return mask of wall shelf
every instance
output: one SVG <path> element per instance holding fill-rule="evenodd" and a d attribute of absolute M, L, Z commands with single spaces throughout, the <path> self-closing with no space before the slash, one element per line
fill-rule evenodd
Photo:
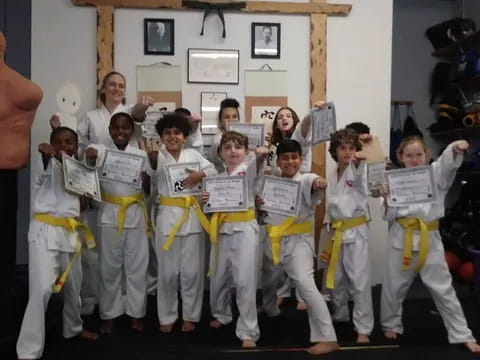
<path fill-rule="evenodd" d="M 458 41 L 447 46 L 436 50 L 432 52 L 432 55 L 438 57 L 452 57 L 460 55 L 469 49 L 476 48 L 480 48 L 480 31 L 478 31 L 462 40 Z"/>

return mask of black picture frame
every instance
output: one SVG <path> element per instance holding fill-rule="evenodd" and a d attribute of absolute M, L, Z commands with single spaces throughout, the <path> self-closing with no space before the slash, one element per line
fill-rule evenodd
<path fill-rule="evenodd" d="M 281 54 L 281 23 L 276 23 L 255 22 L 251 24 L 251 58 L 275 59 L 279 59 Z M 264 41 L 268 35 L 269 41 Z"/>
<path fill-rule="evenodd" d="M 174 55 L 174 19 L 166 19 L 144 18 L 144 55 Z"/>

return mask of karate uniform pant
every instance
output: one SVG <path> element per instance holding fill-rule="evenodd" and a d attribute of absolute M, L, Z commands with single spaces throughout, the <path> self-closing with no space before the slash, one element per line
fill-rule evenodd
<path fill-rule="evenodd" d="M 104 320 L 113 319 L 124 314 L 128 315 L 133 318 L 144 318 L 146 311 L 147 283 L 148 249 L 149 247 L 144 225 L 136 228 L 124 228 L 120 236 L 116 227 L 100 226 L 100 233 L 101 239 L 99 252 L 100 258 L 100 299 L 99 304 L 100 318 Z M 125 284 L 125 296 L 122 296 L 122 274 L 124 274 Z"/>
<path fill-rule="evenodd" d="M 267 316 L 276 316 L 281 312 L 276 302 L 276 297 L 275 290 L 279 282 L 278 275 L 282 273 L 277 268 L 283 268 L 294 284 L 307 305 L 307 310 L 310 329 L 310 340 L 312 343 L 323 342 L 332 342 L 336 341 L 336 335 L 327 306 L 315 283 L 313 263 L 314 253 L 312 248 L 308 241 L 302 240 L 301 237 L 294 235 L 282 238 L 282 251 L 280 265 L 274 265 L 273 261 L 269 256 L 265 255 L 263 265 L 263 307 Z M 287 241 L 292 242 L 287 246 L 291 251 L 283 251 Z"/>
<path fill-rule="evenodd" d="M 45 341 L 45 313 L 47 309 L 48 303 L 53 291 L 53 285 L 56 280 L 63 272 L 73 256 L 73 253 L 48 250 L 46 237 L 36 236 L 31 235 L 42 231 L 41 227 L 50 226 L 36 222 L 31 223 L 29 237 L 29 298 L 17 343 L 17 357 L 24 359 L 37 359 L 42 357 Z M 62 294 L 64 299 L 63 314 L 63 337 L 68 338 L 76 336 L 83 330 L 83 324 L 80 315 L 80 289 L 82 281 L 82 272 L 80 259 L 78 257 L 73 263 L 70 273 L 62 289 Z"/>
<path fill-rule="evenodd" d="M 449 343 L 462 343 L 475 341 L 468 326 L 461 306 L 452 285 L 452 278 L 445 260 L 444 250 L 440 239 L 435 239 L 435 248 L 430 248 L 424 265 L 419 274 L 422 281 L 430 292 L 447 330 Z M 410 269 L 402 271 L 403 249 L 388 248 L 381 298 L 381 324 L 384 331 L 391 330 L 399 334 L 403 334 L 402 315 L 402 305 L 410 286 L 417 274 L 413 269 L 414 265 L 418 263 L 418 252 L 413 253 Z"/>
<path fill-rule="evenodd" d="M 83 277 L 80 294 L 82 307 L 81 312 L 82 315 L 91 315 L 94 311 L 95 307 L 98 303 L 99 293 L 99 283 L 100 279 L 99 268 L 99 249 L 100 237 L 98 233 L 97 218 L 98 210 L 94 208 L 81 213 L 81 221 L 87 224 L 94 236 L 97 246 L 91 249 L 85 248 L 82 249 L 81 258 Z"/>
<path fill-rule="evenodd" d="M 182 317 L 184 321 L 196 322 L 200 321 L 202 309 L 204 289 L 205 265 L 205 245 L 203 233 L 194 233 L 184 236 L 176 236 L 169 250 L 163 250 L 162 248 L 168 237 L 168 234 L 162 234 L 160 229 L 157 234 L 156 248 L 158 263 L 157 294 L 157 308 L 160 325 L 164 325 L 173 324 L 178 318 L 178 291 L 182 299 Z"/>
<path fill-rule="evenodd" d="M 236 289 L 236 302 L 239 312 L 236 327 L 236 336 L 241 340 L 249 340 L 258 341 L 260 334 L 257 317 L 256 295 L 260 247 L 259 234 L 255 227 L 249 223 L 244 223 L 244 231 L 236 231 L 231 234 L 219 233 L 217 247 L 212 253 L 215 258 L 215 267 L 210 280 L 210 303 L 212 315 L 222 324 L 227 324 L 232 321 L 231 298 L 231 285 Z"/>
<path fill-rule="evenodd" d="M 331 300 L 334 306 L 335 311 L 332 317 L 334 321 L 349 321 L 349 314 L 348 301 L 350 297 L 350 293 L 353 293 L 353 323 L 358 334 L 370 335 L 374 326 L 374 318 L 371 291 L 369 246 L 368 240 L 360 237 L 352 243 L 342 244 L 335 274 L 334 288 L 331 292 Z"/>

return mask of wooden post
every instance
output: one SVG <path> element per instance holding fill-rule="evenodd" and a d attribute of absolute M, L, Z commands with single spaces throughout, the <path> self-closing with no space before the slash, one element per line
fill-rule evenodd
<path fill-rule="evenodd" d="M 114 6 L 97 6 L 97 35 L 96 39 L 97 43 L 97 92 L 102 86 L 102 81 L 106 74 L 110 72 L 114 69 Z"/>
<path fill-rule="evenodd" d="M 312 107 L 315 101 L 326 99 L 326 84 L 327 86 L 326 69 L 327 29 L 327 14 L 310 14 L 310 21 L 311 28 L 310 39 L 310 102 Z M 318 144 L 313 147 L 312 152 L 312 172 L 320 175 L 325 178 L 325 144 Z M 325 205 L 323 201 L 317 208 L 315 216 L 315 241 L 317 245 L 322 226 L 325 210 Z M 315 3 L 326 2 L 326 0 L 310 0 Z"/>

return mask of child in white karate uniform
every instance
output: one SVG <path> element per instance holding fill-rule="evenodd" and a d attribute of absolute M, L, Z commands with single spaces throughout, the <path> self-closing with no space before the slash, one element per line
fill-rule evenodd
<path fill-rule="evenodd" d="M 43 143 L 39 145 L 39 150 L 42 155 L 44 170 L 37 176 L 34 184 L 32 208 L 33 218 L 30 223 L 28 238 L 29 248 L 29 298 L 17 343 L 17 354 L 19 359 L 37 359 L 42 357 L 45 341 L 45 312 L 52 293 L 62 290 L 64 299 L 63 316 L 63 334 L 66 339 L 77 336 L 95 341 L 99 335 L 84 329 L 80 315 L 80 289 L 82 281 L 81 263 L 79 256 L 81 246 L 77 230 L 83 230 L 88 246 L 94 246 L 93 237 L 86 227 L 78 221 L 81 204 L 78 196 L 66 191 L 63 178 L 62 153 L 72 157 L 77 154 L 78 144 L 77 134 L 69 128 L 59 127 L 52 131 L 49 144 Z M 82 206 L 86 205 L 83 199 Z"/>
<path fill-rule="evenodd" d="M 306 303 L 310 328 L 310 341 L 315 344 L 308 349 L 309 354 L 318 355 L 338 350 L 337 340 L 328 309 L 322 296 L 316 286 L 313 274 L 314 242 L 314 215 L 315 209 L 322 196 L 322 192 L 327 186 L 324 179 L 315 174 L 300 172 L 302 160 L 302 147 L 296 140 L 282 140 L 276 148 L 277 164 L 281 170 L 282 177 L 297 181 L 301 183 L 299 213 L 297 217 L 289 217 L 269 212 L 264 219 L 267 224 L 267 232 L 269 239 L 265 242 L 266 246 L 263 267 L 262 287 L 264 290 L 263 309 L 268 316 L 277 316 L 280 311 L 273 295 L 273 290 L 277 284 L 275 267 L 280 266 L 284 269 Z M 264 200 L 257 196 L 257 203 L 261 205 Z"/>
<path fill-rule="evenodd" d="M 268 150 L 263 147 L 256 148 L 255 156 L 252 152 L 248 153 L 248 137 L 233 131 L 226 131 L 223 135 L 219 145 L 219 153 L 225 164 L 226 170 L 221 176 L 246 176 L 248 210 L 241 212 L 214 213 L 211 220 L 210 239 L 214 248 L 211 261 L 213 266 L 210 282 L 210 302 L 212 314 L 215 319 L 209 323 L 211 327 L 217 328 L 232 322 L 231 297 L 231 287 L 236 289 L 236 301 L 239 311 L 236 327 L 236 335 L 242 342 L 243 347 L 255 347 L 260 334 L 257 318 L 256 297 L 260 245 L 259 238 L 259 230 L 254 207 L 254 184 L 259 166 L 266 157 Z M 202 202 L 208 202 L 209 193 L 202 193 Z"/>
<path fill-rule="evenodd" d="M 348 321 L 349 317 L 347 304 L 349 293 L 353 293 L 353 321 L 357 335 L 357 343 L 368 343 L 370 334 L 374 325 L 373 307 L 371 295 L 370 270 L 370 262 L 367 221 L 369 220 L 368 203 L 368 194 L 365 162 L 359 159 L 356 152 L 361 150 L 361 142 L 371 141 L 371 135 L 366 134 L 360 135 L 350 129 L 345 129 L 335 132 L 331 137 L 329 151 L 333 159 L 337 162 L 337 166 L 329 174 L 327 178 L 328 186 L 326 194 L 326 214 L 324 222 L 334 231 L 332 238 L 327 244 L 322 254 L 322 260 L 328 263 L 326 278 L 326 288 L 332 289 L 331 298 L 335 308 L 333 319 L 339 321 Z"/>
<path fill-rule="evenodd" d="M 124 314 L 130 316 L 131 328 L 136 331 L 143 331 L 144 326 L 141 320 L 146 314 L 148 250 L 148 218 L 141 188 L 120 182 L 108 181 L 102 181 L 102 202 L 100 207 L 98 219 L 99 229 L 101 239 L 99 249 L 100 273 L 100 294 L 99 303 L 100 317 L 103 321 L 100 329 L 102 333 L 108 334 L 112 333 L 114 325 L 114 319 Z M 131 138 L 134 134 L 134 121 L 128 113 L 116 113 L 110 120 L 109 130 L 114 146 L 108 147 L 102 144 L 92 144 L 86 149 L 85 160 L 88 165 L 100 168 L 104 165 L 107 150 L 121 151 L 144 158 L 141 178 L 146 181 L 147 154 L 142 150 L 129 144 Z M 122 272 L 125 277 L 125 296 L 122 295 Z"/>
<path fill-rule="evenodd" d="M 173 197 L 169 191 L 166 165 L 189 163 L 199 163 L 199 171 L 189 171 L 189 175 L 182 181 L 182 187 L 188 187 L 199 186 L 203 177 L 216 175 L 216 171 L 213 165 L 194 149 L 185 149 L 184 145 L 191 129 L 188 119 L 180 114 L 164 114 L 162 119 L 157 123 L 156 128 L 164 145 L 158 153 L 158 168 L 157 172 L 158 192 L 158 213 L 156 223 L 156 251 L 158 262 L 157 295 L 157 308 L 160 325 L 160 331 L 167 333 L 171 332 L 178 317 L 178 291 L 182 299 L 182 316 L 183 320 L 181 331 L 188 332 L 195 330 L 195 323 L 200 320 L 203 300 L 205 269 L 204 256 L 205 239 L 202 227 L 208 230 L 208 221 L 202 211 L 195 196 Z"/>
<path fill-rule="evenodd" d="M 221 139 L 223 135 L 227 130 L 227 124 L 230 122 L 240 122 L 239 105 L 237 100 L 231 98 L 227 98 L 222 101 L 220 105 L 220 109 L 218 115 L 218 125 L 217 130 L 210 147 L 210 155 L 209 157 L 212 161 L 218 173 L 225 171 L 224 163 L 218 153 L 219 146 Z"/>
<path fill-rule="evenodd" d="M 453 288 L 451 275 L 447 266 L 441 237 L 438 228 L 438 220 L 444 216 L 444 205 L 445 197 L 455 177 L 456 172 L 463 160 L 463 155 L 470 145 L 465 141 L 461 140 L 452 143 L 445 149 L 440 157 L 431 165 L 437 189 L 437 202 L 395 207 L 390 206 L 387 185 L 382 188 L 384 217 L 389 223 L 389 246 L 387 252 L 386 266 L 381 297 L 381 324 L 387 338 L 396 339 L 398 334 L 403 334 L 402 315 L 402 305 L 411 284 L 418 273 L 424 284 L 429 290 L 446 327 L 449 343 L 463 343 L 471 352 L 480 352 L 480 348 L 467 325 L 462 308 Z M 417 137 L 408 137 L 402 141 L 397 151 L 397 157 L 407 168 L 428 165 L 430 158 L 430 152 L 423 140 Z M 409 236 L 407 230 L 414 233 Z"/>

